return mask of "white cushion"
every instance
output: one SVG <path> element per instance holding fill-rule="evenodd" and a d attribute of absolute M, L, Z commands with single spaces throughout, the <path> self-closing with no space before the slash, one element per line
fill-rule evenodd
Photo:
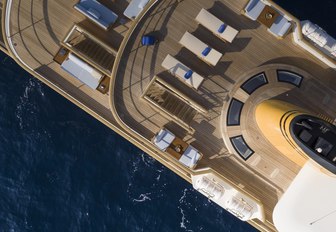
<path fill-rule="evenodd" d="M 175 135 L 169 131 L 165 129 L 161 129 L 160 131 L 154 139 L 154 143 L 160 150 L 165 151 L 169 146 L 175 138 Z"/>
<path fill-rule="evenodd" d="M 182 164 L 186 165 L 186 166 L 191 168 L 192 167 L 196 164 L 200 157 L 200 155 L 197 149 L 196 149 L 190 145 L 189 145 L 185 152 L 184 153 L 179 160 Z"/>

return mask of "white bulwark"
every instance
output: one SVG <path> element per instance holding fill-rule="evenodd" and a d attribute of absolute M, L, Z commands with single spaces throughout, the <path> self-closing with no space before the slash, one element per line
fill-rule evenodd
<path fill-rule="evenodd" d="M 239 190 L 234 187 L 229 182 L 225 182 L 224 179 L 219 177 L 212 173 L 203 174 L 192 176 L 192 183 L 194 188 L 205 196 L 237 217 L 242 220 L 245 221 L 257 218 L 262 221 L 264 221 L 264 212 L 262 204 L 256 200 Z"/>
<path fill-rule="evenodd" d="M 335 231 L 336 211 L 336 176 L 332 174 L 322 170 L 311 162 L 307 162 L 296 177 L 282 197 L 276 206 L 273 212 L 273 220 L 275 225 L 279 232 L 322 232 Z"/>

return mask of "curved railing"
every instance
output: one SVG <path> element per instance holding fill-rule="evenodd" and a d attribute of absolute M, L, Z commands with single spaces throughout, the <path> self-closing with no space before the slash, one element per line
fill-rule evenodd
<path fill-rule="evenodd" d="M 10 32 L 10 22 L 12 7 L 13 0 L 3 0 L 2 24 L 2 33 L 4 38 L 4 42 L 8 50 L 9 55 L 23 68 L 29 73 L 40 80 L 48 86 L 79 107 L 84 110 L 88 113 L 96 118 L 107 126 L 109 127 L 119 134 L 125 137 L 125 132 L 104 118 L 88 107 L 83 103 L 77 99 L 73 97 L 68 93 L 58 86 L 41 75 L 32 68 L 26 63 L 24 61 L 17 52 L 12 42 Z"/>
<path fill-rule="evenodd" d="M 144 17 L 156 4 L 161 1 L 157 0 L 151 0 L 146 6 L 139 16 L 135 19 L 124 38 L 120 46 L 113 66 L 110 83 L 110 99 L 109 97 L 110 108 L 114 117 L 122 128 L 127 131 L 131 135 L 135 135 L 138 140 L 138 144 L 142 147 L 145 147 L 147 151 L 149 150 L 155 154 L 158 161 L 163 162 L 167 165 L 172 169 L 174 169 L 178 171 L 180 175 L 183 174 L 183 178 L 191 182 L 191 178 L 190 174 L 194 172 L 194 171 L 183 166 L 176 161 L 172 159 L 172 160 L 168 159 L 164 152 L 154 147 L 153 143 L 142 135 L 133 129 L 124 122 L 119 115 L 114 103 L 115 95 L 114 90 L 118 71 L 121 60 L 122 57 L 128 43 L 133 34 L 134 30 L 137 28 L 138 24 Z"/>
<path fill-rule="evenodd" d="M 267 0 L 272 6 L 273 7 L 279 11 L 289 16 L 294 23 L 294 29 L 293 36 L 294 42 L 317 58 L 330 67 L 334 69 L 336 69 L 336 61 L 318 49 L 308 41 L 305 39 L 302 33 L 302 29 L 300 20 L 298 19 L 290 13 L 277 4 L 271 0 Z"/>

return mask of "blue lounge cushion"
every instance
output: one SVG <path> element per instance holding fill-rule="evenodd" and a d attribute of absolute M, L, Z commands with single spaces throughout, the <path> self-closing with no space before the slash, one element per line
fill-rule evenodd
<path fill-rule="evenodd" d="M 144 36 L 143 36 L 141 41 L 142 43 L 142 45 L 147 45 L 145 46 L 154 45 L 156 42 L 156 38 L 153 36 L 146 35 Z"/>
<path fill-rule="evenodd" d="M 100 18 L 100 14 L 99 11 L 93 8 L 89 8 L 87 11 L 87 13 L 88 13 L 95 18 L 98 19 Z"/>
<path fill-rule="evenodd" d="M 227 26 L 224 24 L 222 24 L 218 29 L 219 34 L 220 33 L 223 33 L 225 30 Z"/>
<path fill-rule="evenodd" d="M 211 47 L 206 47 L 202 52 L 203 57 L 204 56 L 207 56 L 211 50 Z"/>
<path fill-rule="evenodd" d="M 187 79 L 188 79 L 192 76 L 193 72 L 192 70 L 189 70 L 185 73 L 184 78 Z"/>

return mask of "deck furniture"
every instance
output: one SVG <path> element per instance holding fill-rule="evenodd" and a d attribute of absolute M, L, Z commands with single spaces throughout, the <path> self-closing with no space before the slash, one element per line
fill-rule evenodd
<path fill-rule="evenodd" d="M 74 54 L 70 53 L 65 61 L 62 63 L 61 68 L 66 71 L 80 81 L 93 89 L 95 89 L 98 87 L 101 80 L 104 75 L 88 64 L 76 56 Z"/>
<path fill-rule="evenodd" d="M 149 35 L 144 35 L 143 37 L 142 35 L 141 42 L 143 46 L 148 46 L 153 45 L 158 42 L 158 39 L 156 37 Z"/>
<path fill-rule="evenodd" d="M 164 151 L 168 148 L 175 138 L 176 137 L 173 133 L 166 129 L 161 129 L 158 133 L 154 138 L 154 143 L 160 150 Z"/>
<path fill-rule="evenodd" d="M 80 0 L 76 5 L 75 3 L 74 8 L 78 11 L 83 14 L 95 23 L 105 30 L 109 30 L 108 29 L 112 24 L 116 22 L 118 15 L 116 14 L 111 10 L 97 1 L 95 0 Z"/>
<path fill-rule="evenodd" d="M 201 158 L 201 156 L 198 150 L 193 147 L 194 146 L 189 145 L 188 147 L 183 154 L 179 160 L 181 163 L 190 168 L 194 167 L 199 159 Z"/>
<path fill-rule="evenodd" d="M 185 65 L 170 55 L 168 54 L 162 63 L 162 67 L 163 67 L 168 70 L 171 74 L 177 77 L 181 80 L 186 84 L 197 90 L 202 83 L 204 79 L 202 76 L 195 72 Z"/>
<path fill-rule="evenodd" d="M 159 131 L 157 135 L 155 135 L 153 142 L 160 150 L 165 151 L 176 159 L 181 163 L 186 166 L 190 168 L 193 168 L 201 157 L 201 155 L 199 151 L 192 146 L 181 139 L 177 137 L 171 132 L 164 128 Z"/>
<path fill-rule="evenodd" d="M 132 0 L 129 4 L 127 8 L 125 9 L 124 14 L 127 17 L 132 20 L 134 20 L 141 12 L 149 1 L 150 0 Z"/>
<path fill-rule="evenodd" d="M 285 16 L 281 15 L 279 16 L 278 16 L 274 23 L 271 26 L 268 30 L 270 32 L 276 36 L 281 38 L 283 37 L 287 34 L 290 29 L 292 25 L 291 21 L 286 18 Z"/>
<path fill-rule="evenodd" d="M 239 31 L 230 26 L 226 24 L 215 16 L 206 10 L 202 8 L 198 15 L 196 16 L 195 20 L 209 30 L 219 38 L 223 40 L 231 43 L 237 35 Z"/>
<path fill-rule="evenodd" d="M 177 137 L 172 141 L 172 142 L 168 148 L 167 148 L 166 152 L 173 156 L 174 157 L 178 160 L 180 160 L 181 156 L 182 156 L 189 146 L 190 145 L 181 139 Z"/>
<path fill-rule="evenodd" d="M 259 16 L 263 10 L 266 5 L 265 3 L 264 3 L 260 0 L 250 0 L 246 6 L 244 10 L 245 11 L 245 15 L 249 18 L 255 21 L 256 21 Z"/>
<path fill-rule="evenodd" d="M 185 32 L 185 33 L 179 42 L 180 44 L 192 52 L 205 62 L 211 65 L 215 66 L 221 58 L 223 54 L 214 49 L 210 47 L 206 44 L 188 32 Z"/>
<path fill-rule="evenodd" d="M 270 28 L 272 25 L 277 19 L 280 15 L 279 12 L 272 7 L 268 5 L 265 5 L 265 6 L 259 15 L 257 19 L 260 23 L 264 25 L 268 28 Z"/>

